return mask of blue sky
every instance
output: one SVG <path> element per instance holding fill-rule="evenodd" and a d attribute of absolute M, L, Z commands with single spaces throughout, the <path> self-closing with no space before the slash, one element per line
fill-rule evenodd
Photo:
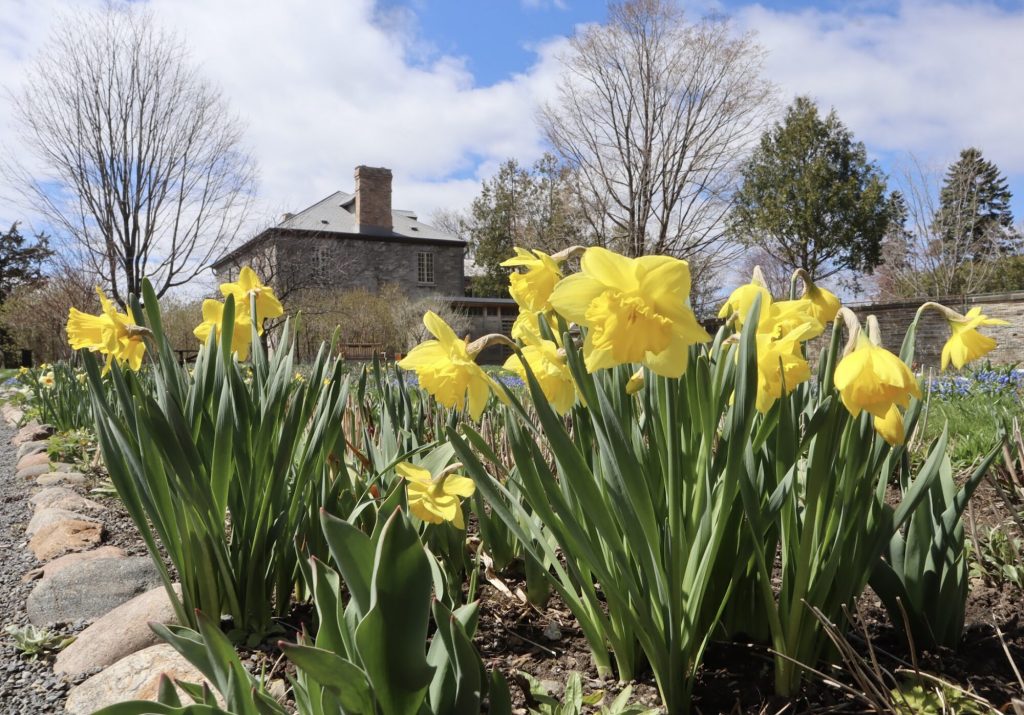
<path fill-rule="evenodd" d="M 395 204 L 427 217 L 436 209 L 464 209 L 501 162 L 511 156 L 529 164 L 547 148 L 534 120 L 539 106 L 555 96 L 568 37 L 580 23 L 603 21 L 606 5 L 599 0 L 160 0 L 134 0 L 148 7 L 159 22 L 182 34 L 202 74 L 218 85 L 246 126 L 246 139 L 261 167 L 259 200 L 252 223 L 266 225 L 285 211 L 298 211 L 336 190 L 350 190 L 356 164 L 389 166 L 395 175 Z M 1024 65 L 1024 3 L 986 0 L 865 0 L 858 2 L 742 2 L 738 0 L 703 0 L 686 5 L 692 18 L 712 9 L 732 16 L 738 31 L 754 31 L 765 52 L 764 74 L 778 86 L 781 105 L 797 94 L 809 94 L 824 107 L 832 107 L 894 179 L 911 158 L 939 172 L 966 146 L 976 145 L 1009 176 L 1018 221 L 1024 219 L 1024 82 L 1010 69 Z M 0 83 L 16 91 L 31 60 L 42 49 L 56 17 L 78 7 L 102 5 L 103 0 L 0 0 Z M 10 121 L 7 96 L 0 91 L 0 152 L 27 157 Z M 0 181 L 0 224 L 18 218 L 33 224 L 33 216 L 11 199 L 13 192 Z"/>

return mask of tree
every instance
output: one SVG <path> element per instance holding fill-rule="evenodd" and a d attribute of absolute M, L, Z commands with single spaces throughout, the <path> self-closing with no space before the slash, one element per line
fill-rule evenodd
<path fill-rule="evenodd" d="M 947 171 L 943 180 L 941 172 L 924 166 L 913 157 L 897 175 L 900 196 L 905 197 L 903 215 L 895 218 L 894 225 L 884 243 L 884 263 L 879 272 L 878 291 L 881 299 L 934 298 L 1024 288 L 1014 279 L 1020 275 L 1013 254 L 1019 248 L 1008 205 L 997 208 L 1009 199 L 1008 191 L 996 190 L 1001 182 L 980 181 L 963 167 L 978 166 L 975 162 L 963 162 L 968 149 Z"/>
<path fill-rule="evenodd" d="M 1010 205 L 1012 197 L 1006 179 L 995 164 L 983 158 L 980 149 L 968 148 L 961 151 L 959 159 L 948 168 L 945 181 L 939 195 L 939 210 L 935 213 L 933 232 L 944 242 L 964 247 L 965 257 L 969 260 L 985 260 L 998 253 L 1008 253 L 1014 250 L 1018 238 L 1013 229 L 1013 217 Z"/>
<path fill-rule="evenodd" d="M 149 277 L 159 295 L 194 278 L 208 264 L 215 251 L 222 251 L 237 238 L 254 189 L 254 162 L 243 147 L 240 123 L 229 111 L 219 91 L 201 78 L 178 38 L 158 28 L 149 13 L 131 5 L 109 6 L 105 10 L 80 13 L 61 24 L 27 75 L 23 91 L 15 97 L 14 114 L 24 147 L 42 171 L 12 161 L 4 167 L 22 188 L 26 200 L 82 253 L 87 263 L 109 286 L 115 299 L 123 303 L 129 293 L 139 293 L 143 277 Z"/>
<path fill-rule="evenodd" d="M 19 229 L 16 221 L 7 232 L 0 232 L 0 311 L 4 307 L 10 297 L 20 289 L 33 286 L 42 280 L 43 274 L 42 270 L 44 262 L 54 253 L 49 247 L 48 238 L 45 234 L 37 234 L 34 243 L 27 244 Z M 0 320 L 0 350 L 6 350 L 12 347 L 12 333 L 8 326 L 9 320 Z M 27 316 L 23 314 L 17 319 L 25 323 Z"/>
<path fill-rule="evenodd" d="M 738 164 L 763 129 L 775 90 L 761 75 L 762 51 L 749 35 L 737 36 L 728 22 L 713 18 L 690 24 L 675 0 L 628 0 L 610 5 L 608 22 L 584 27 L 571 40 L 556 101 L 542 108 L 539 124 L 560 158 L 572 169 L 580 204 L 591 233 L 604 244 L 630 255 L 669 254 L 684 258 L 702 257 L 709 266 L 729 247 L 722 241 L 723 219 L 731 204 Z"/>
<path fill-rule="evenodd" d="M 870 273 L 881 260 L 881 242 L 889 227 L 892 210 L 883 175 L 867 158 L 863 143 L 856 142 L 833 110 L 823 119 L 812 99 L 799 96 L 787 110 L 783 119 L 768 131 L 742 170 L 743 184 L 737 194 L 731 224 L 735 237 L 745 245 L 760 247 L 776 257 L 790 271 L 803 267 L 817 281 L 846 271 Z"/>
<path fill-rule="evenodd" d="M 480 275 L 472 277 L 474 294 L 481 296 L 507 296 L 509 270 L 499 265 L 513 255 L 515 246 L 542 250 L 551 253 L 585 240 L 580 229 L 579 211 L 571 189 L 569 171 L 553 156 L 547 153 L 530 168 L 520 166 L 514 158 L 505 161 L 494 176 L 482 182 L 481 193 L 472 203 L 466 216 L 454 222 L 450 215 L 440 216 L 451 231 L 457 222 L 456 233 L 468 239 L 470 253 Z"/>

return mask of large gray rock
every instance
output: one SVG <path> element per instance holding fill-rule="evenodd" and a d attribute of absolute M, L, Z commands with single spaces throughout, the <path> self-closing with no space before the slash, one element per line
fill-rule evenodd
<path fill-rule="evenodd" d="M 34 505 L 36 509 L 55 508 L 81 512 L 98 512 L 105 511 L 105 507 L 98 503 L 82 496 L 73 490 L 63 486 L 52 486 L 40 490 L 29 499 L 30 503 Z"/>
<path fill-rule="evenodd" d="M 28 454 L 20 458 L 16 466 L 16 471 L 20 471 L 26 468 L 38 465 L 49 465 L 50 461 L 48 452 L 44 451 L 40 451 L 34 453 Z"/>
<path fill-rule="evenodd" d="M 54 671 L 59 674 L 78 675 L 107 666 L 135 652 L 162 642 L 149 626 L 150 621 L 165 624 L 177 624 L 178 620 L 165 588 L 160 586 L 130 600 L 112 610 L 97 620 L 78 635 L 76 640 L 59 653 L 54 664 Z M 180 586 L 176 584 L 175 589 L 180 599 Z"/>
<path fill-rule="evenodd" d="M 22 581 L 42 580 L 50 578 L 62 571 L 88 561 L 104 558 L 120 558 L 126 555 L 123 549 L 110 545 L 106 545 L 87 551 L 67 554 L 52 560 L 40 567 L 29 571 L 22 577 Z"/>
<path fill-rule="evenodd" d="M 72 569 L 66 569 L 39 583 L 29 595 L 26 605 L 26 611 L 32 624 L 42 626 L 86 620 L 95 620 L 125 602 L 160 585 L 161 581 L 157 569 L 149 557 L 126 557 L 93 560 L 85 562 Z"/>
<path fill-rule="evenodd" d="M 73 511 L 61 508 L 53 507 L 37 509 L 26 527 L 26 535 L 31 538 L 44 527 L 48 526 L 57 522 L 67 520 L 74 520 L 90 522 L 101 523 L 98 519 Z"/>
<path fill-rule="evenodd" d="M 129 700 L 156 700 L 161 675 L 165 674 L 172 679 L 195 683 L 203 682 L 202 674 L 169 645 L 161 644 L 149 647 L 125 657 L 71 689 L 65 704 L 65 711 L 74 715 L 89 715 L 98 709 Z M 188 697 L 182 697 L 183 701 L 188 702 Z"/>
<path fill-rule="evenodd" d="M 16 475 L 16 480 L 27 481 L 37 479 L 39 476 L 44 475 L 50 472 L 50 464 L 37 464 L 17 470 Z"/>
<path fill-rule="evenodd" d="M 72 471 L 54 471 L 38 475 L 35 479 L 37 485 L 44 486 L 53 486 L 65 484 L 80 486 L 86 483 L 85 476 L 80 473 Z"/>
<path fill-rule="evenodd" d="M 55 432 L 54 427 L 47 425 L 41 425 L 34 421 L 27 424 L 18 431 L 11 439 L 11 444 L 16 445 L 20 445 L 25 442 L 45 440 Z"/>
<path fill-rule="evenodd" d="M 28 455 L 46 451 L 48 447 L 48 441 L 44 440 L 38 440 L 36 441 L 31 441 L 20 444 L 17 449 L 16 456 L 19 460 Z"/>
<path fill-rule="evenodd" d="M 92 519 L 64 519 L 41 526 L 29 541 L 29 548 L 38 560 L 45 562 L 67 553 L 85 551 L 97 545 L 102 541 L 104 530 L 102 524 Z"/>

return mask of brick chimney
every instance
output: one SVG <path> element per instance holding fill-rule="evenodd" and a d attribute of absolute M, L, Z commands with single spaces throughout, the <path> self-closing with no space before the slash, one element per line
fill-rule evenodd
<path fill-rule="evenodd" d="M 359 228 L 370 227 L 389 231 L 393 228 L 391 204 L 392 173 L 389 169 L 359 165 L 355 169 L 355 221 Z"/>

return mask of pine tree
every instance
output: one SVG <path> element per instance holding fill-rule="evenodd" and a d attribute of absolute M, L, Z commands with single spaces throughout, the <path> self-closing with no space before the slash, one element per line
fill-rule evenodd
<path fill-rule="evenodd" d="M 20 232 L 16 221 L 7 232 L 0 232 L 0 307 L 4 304 L 14 290 L 22 286 L 38 282 L 42 279 L 42 266 L 44 261 L 54 254 L 49 247 L 48 238 L 45 234 L 38 234 L 34 243 L 26 244 L 26 239 Z M 9 350 L 11 341 L 6 327 L 0 326 L 0 349 Z"/>
<path fill-rule="evenodd" d="M 1013 230 L 1013 217 L 1010 205 L 1012 195 L 1006 179 L 995 164 L 983 158 L 980 150 L 972 147 L 963 150 L 958 160 L 949 167 L 940 195 L 940 206 L 935 218 L 934 232 L 944 243 L 963 247 L 962 254 L 969 260 L 984 260 L 1014 251 L 1019 238 Z"/>
<path fill-rule="evenodd" d="M 868 161 L 864 144 L 855 141 L 834 110 L 822 119 L 812 99 L 799 96 L 786 112 L 784 119 L 764 134 L 758 147 L 742 169 L 743 184 L 737 194 L 730 225 L 734 236 L 745 245 L 759 247 L 775 257 L 789 271 L 803 267 L 817 280 L 845 271 L 870 272 L 881 262 L 881 244 L 890 224 L 892 207 L 886 193 L 885 179 L 873 162 Z"/>

